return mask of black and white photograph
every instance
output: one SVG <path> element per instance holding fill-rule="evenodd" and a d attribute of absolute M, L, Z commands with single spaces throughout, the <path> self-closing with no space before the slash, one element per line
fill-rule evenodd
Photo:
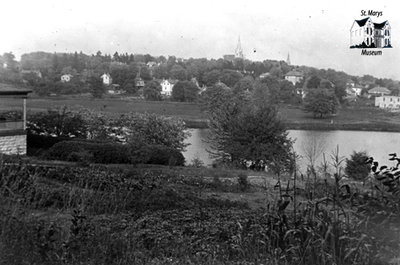
<path fill-rule="evenodd" d="M 0 40 L 0 265 L 257 265 L 400 265 L 400 2 L 393 0 L 338 1 L 186 0 L 113 1 L 57 0 L 6 0 L 1 2 Z"/>

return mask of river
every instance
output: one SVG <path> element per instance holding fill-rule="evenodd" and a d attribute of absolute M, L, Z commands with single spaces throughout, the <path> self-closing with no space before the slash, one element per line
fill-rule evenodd
<path fill-rule="evenodd" d="M 339 154 L 344 157 L 349 158 L 353 151 L 366 151 L 368 155 L 373 157 L 382 164 L 392 165 L 388 159 L 388 154 L 395 152 L 400 153 L 400 133 L 396 132 L 381 132 L 359 131 L 342 131 L 338 130 L 332 131 L 317 131 L 295 130 L 288 130 L 289 135 L 294 141 L 294 151 L 301 156 L 298 163 L 300 170 L 304 171 L 308 163 L 307 154 L 313 153 L 317 153 L 316 162 L 317 166 L 323 161 L 323 152 L 328 161 L 332 153 L 336 148 L 337 144 L 339 147 Z M 206 150 L 210 149 L 210 145 L 204 141 L 210 133 L 209 129 L 190 129 L 191 136 L 185 141 L 190 144 L 184 153 L 187 163 L 191 162 L 193 158 L 197 157 L 203 161 L 205 165 L 209 166 L 213 163 Z M 313 148 L 317 152 L 311 152 L 309 148 Z"/>

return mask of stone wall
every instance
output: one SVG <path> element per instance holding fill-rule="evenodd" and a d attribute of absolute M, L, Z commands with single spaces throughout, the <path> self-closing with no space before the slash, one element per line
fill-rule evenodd
<path fill-rule="evenodd" d="M 0 153 L 9 154 L 19 154 L 24 155 L 26 154 L 27 144 L 27 139 L 26 135 L 14 135 L 10 136 L 0 136 Z"/>

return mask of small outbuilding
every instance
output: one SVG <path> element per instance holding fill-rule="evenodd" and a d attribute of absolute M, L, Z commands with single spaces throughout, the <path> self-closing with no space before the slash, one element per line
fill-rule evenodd
<path fill-rule="evenodd" d="M 0 153 L 7 154 L 18 154 L 22 155 L 26 154 L 27 147 L 26 124 L 26 101 L 28 94 L 33 91 L 26 89 L 19 89 L 8 85 L 0 84 Z"/>

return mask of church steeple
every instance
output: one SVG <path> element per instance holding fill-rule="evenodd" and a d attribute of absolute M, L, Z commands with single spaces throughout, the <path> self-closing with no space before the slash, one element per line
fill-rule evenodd
<path fill-rule="evenodd" d="M 238 58 L 244 59 L 243 51 L 241 45 L 240 37 L 239 35 L 237 46 L 235 50 L 235 57 Z"/>
<path fill-rule="evenodd" d="M 289 65 L 291 65 L 290 59 L 290 55 L 289 52 L 287 58 L 286 63 Z"/>

